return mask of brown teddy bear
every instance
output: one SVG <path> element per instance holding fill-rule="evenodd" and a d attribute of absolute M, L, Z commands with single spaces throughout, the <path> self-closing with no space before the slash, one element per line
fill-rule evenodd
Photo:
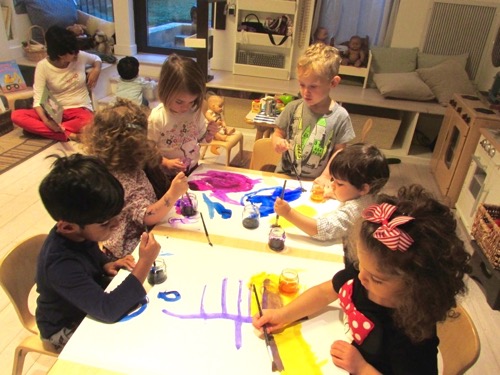
<path fill-rule="evenodd" d="M 101 30 L 97 30 L 94 36 L 94 40 L 95 48 L 96 51 L 102 54 L 108 55 L 112 55 L 113 53 L 113 43 L 112 39 L 108 38 L 106 34 L 102 31 Z"/>

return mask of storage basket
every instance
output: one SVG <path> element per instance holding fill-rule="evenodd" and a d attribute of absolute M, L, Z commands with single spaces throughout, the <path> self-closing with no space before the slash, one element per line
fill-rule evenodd
<path fill-rule="evenodd" d="M 488 259 L 495 269 L 500 269 L 500 228 L 498 224 L 500 217 L 500 206 L 485 204 L 480 204 L 475 216 L 472 228 L 472 235 Z"/>
<path fill-rule="evenodd" d="M 23 44 L 23 48 L 25 56 L 28 60 L 32 61 L 37 62 L 43 59 L 47 56 L 47 51 L 44 38 L 43 44 L 34 39 L 33 38 L 33 32 L 36 28 L 40 33 L 43 38 L 45 34 L 43 28 L 37 25 L 33 25 L 28 29 L 26 41 Z"/>

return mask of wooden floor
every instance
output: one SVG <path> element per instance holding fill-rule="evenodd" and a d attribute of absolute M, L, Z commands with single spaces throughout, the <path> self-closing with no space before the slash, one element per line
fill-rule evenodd
<path fill-rule="evenodd" d="M 41 204 L 38 193 L 38 185 L 49 169 L 51 162 L 44 157 L 54 153 L 71 153 L 78 149 L 78 145 L 71 142 L 64 144 L 58 143 L 20 165 L 0 175 L 0 256 L 4 255 L 15 244 L 31 235 L 48 232 L 54 223 Z M 462 302 L 472 317 L 479 332 L 482 348 L 478 363 L 467 373 L 477 375 L 500 374 L 500 347 L 499 343 L 500 325 L 500 311 L 493 311 L 487 304 L 484 296 L 477 284 L 469 279 L 469 294 Z M 12 370 L 13 355 L 15 347 L 28 333 L 22 327 L 13 308 L 4 292 L 0 289 L 0 375 L 10 374 Z M 385 192 L 393 192 L 402 184 L 419 183 L 438 195 L 437 188 L 427 165 L 405 163 L 391 165 L 391 178 Z M 24 374 L 45 374 L 53 363 L 54 359 L 28 354 L 24 368 Z M 245 136 L 245 149 L 250 151 L 255 131 L 245 129 L 241 129 Z M 222 156 L 216 157 L 207 152 L 206 162 L 220 161 Z"/>

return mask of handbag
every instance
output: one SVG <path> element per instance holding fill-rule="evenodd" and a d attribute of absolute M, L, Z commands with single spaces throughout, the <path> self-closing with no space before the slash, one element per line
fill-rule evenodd
<path fill-rule="evenodd" d="M 267 31 L 264 27 L 264 26 L 260 21 L 257 15 L 253 13 L 251 13 L 246 15 L 244 19 L 241 23 L 240 30 L 238 31 L 245 31 L 259 33 L 267 33 Z"/>
<path fill-rule="evenodd" d="M 264 23 L 264 27 L 268 32 L 273 34 L 291 36 L 291 22 L 290 18 L 286 15 L 282 15 L 275 18 L 268 17 Z"/>

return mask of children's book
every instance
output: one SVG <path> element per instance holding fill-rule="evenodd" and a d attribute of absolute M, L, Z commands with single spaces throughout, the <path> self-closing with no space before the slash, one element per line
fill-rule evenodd
<path fill-rule="evenodd" d="M 27 87 L 26 83 L 23 77 L 19 67 L 15 60 L 0 62 L 0 84 L 1 90 L 5 93 L 7 93 L 26 89 Z"/>
<path fill-rule="evenodd" d="M 62 121 L 63 111 L 63 107 L 52 94 L 49 89 L 45 85 L 45 87 L 40 100 L 40 104 L 45 111 L 47 115 L 51 117 L 56 123 L 60 125 Z"/>

